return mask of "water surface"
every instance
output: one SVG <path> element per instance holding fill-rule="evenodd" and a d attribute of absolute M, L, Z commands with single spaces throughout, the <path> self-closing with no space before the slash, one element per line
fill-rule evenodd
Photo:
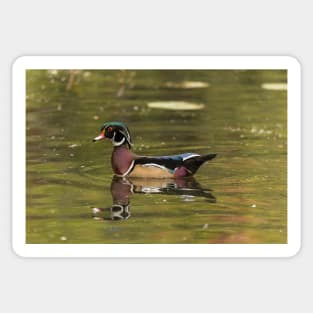
<path fill-rule="evenodd" d="M 286 86 L 287 78 L 286 71 L 233 71 L 144 71 L 140 70 L 126 71 L 63 71 L 29 70 L 27 76 L 27 243 L 287 243 L 287 90 L 276 86 Z M 109 141 L 93 143 L 92 139 L 97 136 L 102 123 L 114 120 L 123 121 L 129 126 L 133 139 L 135 152 L 144 155 L 166 155 L 186 152 L 205 153 L 218 153 L 217 158 L 203 165 L 193 179 L 179 180 L 137 179 L 117 179 L 113 177 L 110 162 L 112 146 Z M 276 88 L 263 88 L 273 83 Z M 159 107 L 150 103 L 162 103 Z"/>

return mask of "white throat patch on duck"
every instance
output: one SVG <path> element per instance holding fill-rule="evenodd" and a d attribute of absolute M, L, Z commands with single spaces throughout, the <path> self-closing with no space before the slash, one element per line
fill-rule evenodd
<path fill-rule="evenodd" d="M 115 132 L 113 137 L 112 138 L 112 142 L 115 147 L 117 147 L 123 145 L 125 141 L 125 137 L 121 134 L 117 132 Z"/>

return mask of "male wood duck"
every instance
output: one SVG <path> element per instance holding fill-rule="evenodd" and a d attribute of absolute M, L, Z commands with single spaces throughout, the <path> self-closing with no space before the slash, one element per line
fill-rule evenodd
<path fill-rule="evenodd" d="M 143 156 L 137 155 L 131 151 L 132 143 L 130 133 L 128 128 L 123 122 L 107 122 L 102 125 L 100 129 L 100 135 L 93 139 L 94 142 L 107 138 L 111 140 L 114 147 L 111 159 L 112 168 L 116 176 L 125 177 L 125 176 L 134 177 L 153 177 L 157 178 L 180 177 L 186 177 L 194 175 L 200 166 L 205 162 L 214 158 L 215 158 L 216 154 L 201 155 L 193 153 L 186 153 L 177 155 L 165 156 Z"/>

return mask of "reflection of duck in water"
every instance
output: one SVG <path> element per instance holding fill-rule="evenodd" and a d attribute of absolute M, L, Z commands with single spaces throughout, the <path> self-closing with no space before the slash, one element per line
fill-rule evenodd
<path fill-rule="evenodd" d="M 130 209 L 130 197 L 133 192 L 133 186 L 126 178 L 122 178 L 114 176 L 111 183 L 111 192 L 113 204 L 110 208 L 92 208 L 93 214 L 95 219 L 102 220 L 107 220 L 105 219 L 114 220 L 127 220 L 130 216 L 129 207 Z M 109 211 L 109 217 L 99 217 L 102 215 L 108 214 Z"/>
<path fill-rule="evenodd" d="M 131 177 L 152 177 L 156 178 L 181 177 L 188 177 L 194 175 L 200 166 L 205 162 L 214 158 L 215 158 L 216 154 L 201 155 L 193 153 L 186 153 L 178 155 L 155 157 L 140 156 L 135 154 L 130 150 L 132 145 L 130 133 L 126 125 L 120 122 L 109 122 L 102 125 L 100 135 L 92 141 L 98 141 L 107 138 L 111 139 L 114 146 L 111 161 L 113 170 L 116 175 L 122 177 L 128 176 Z"/>
<path fill-rule="evenodd" d="M 167 195 L 174 195 L 181 196 L 183 201 L 190 201 L 191 198 L 196 197 L 204 197 L 209 203 L 215 203 L 216 199 L 212 194 L 210 189 L 204 189 L 193 177 L 181 178 L 168 178 L 164 179 L 150 178 L 132 178 L 131 180 L 125 177 L 114 176 L 111 185 L 111 191 L 113 203 L 112 207 L 106 208 L 92 208 L 93 215 L 96 220 L 127 220 L 130 216 L 130 196 L 135 193 L 142 194 L 155 193 Z"/>

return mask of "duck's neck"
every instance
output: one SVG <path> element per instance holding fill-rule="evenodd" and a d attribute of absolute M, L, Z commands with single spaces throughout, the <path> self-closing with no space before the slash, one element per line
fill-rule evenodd
<path fill-rule="evenodd" d="M 131 169 L 134 158 L 134 157 L 133 153 L 129 150 L 129 148 L 127 144 L 123 144 L 123 145 L 118 146 L 113 149 L 111 160 L 112 168 L 115 174 L 121 176 L 123 176 L 127 174 Z"/>

